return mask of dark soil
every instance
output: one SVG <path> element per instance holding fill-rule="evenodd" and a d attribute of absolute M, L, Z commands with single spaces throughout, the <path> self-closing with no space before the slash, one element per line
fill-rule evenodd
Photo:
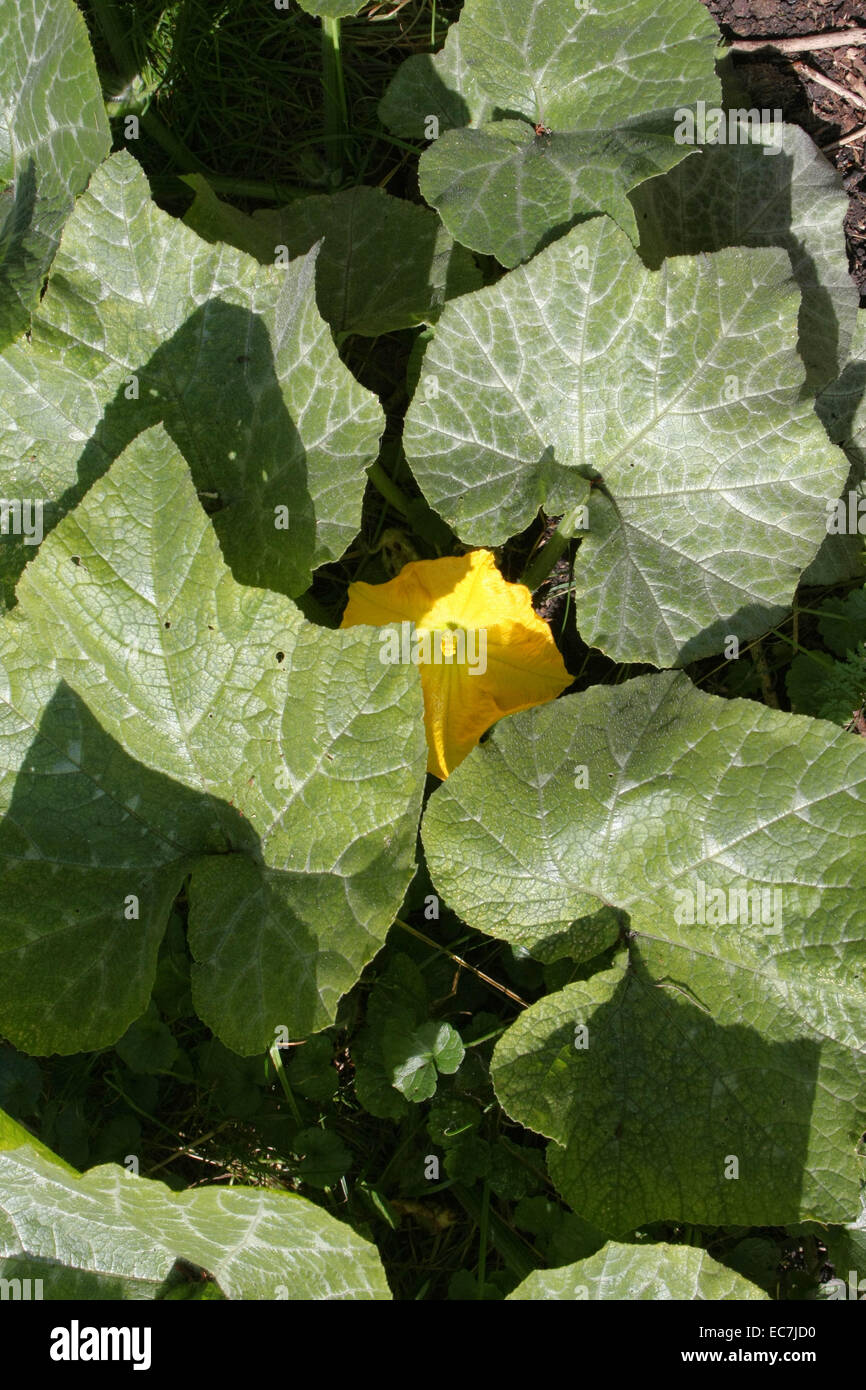
<path fill-rule="evenodd" d="M 845 226 L 851 273 L 861 292 L 861 303 L 866 304 L 866 46 L 847 46 L 834 49 L 783 54 L 767 48 L 756 54 L 733 53 L 732 60 L 737 77 L 757 107 L 781 108 L 786 120 L 803 128 L 838 169 L 850 200 Z M 866 0 L 703 0 L 727 39 L 776 38 L 842 32 L 849 27 L 866 27 Z M 810 72 L 820 74 L 846 89 L 846 99 L 810 78 Z M 836 145 L 841 138 L 862 128 L 862 134 L 850 144 Z"/>

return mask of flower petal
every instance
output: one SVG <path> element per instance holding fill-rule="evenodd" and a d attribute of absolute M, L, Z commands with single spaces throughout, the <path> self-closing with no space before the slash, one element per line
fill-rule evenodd
<path fill-rule="evenodd" d="M 530 592 L 524 585 L 508 583 L 500 574 L 491 551 L 475 550 L 464 556 L 408 563 L 393 580 L 376 586 L 360 582 L 349 585 L 349 598 L 341 627 L 368 624 L 382 627 L 405 622 L 432 633 L 458 629 L 466 633 L 466 661 L 447 660 L 453 639 L 443 642 L 444 660 L 421 661 L 421 675 L 429 753 L 427 770 L 443 779 L 464 759 L 487 729 L 504 715 L 556 698 L 572 682 L 546 623 L 533 612 Z"/>

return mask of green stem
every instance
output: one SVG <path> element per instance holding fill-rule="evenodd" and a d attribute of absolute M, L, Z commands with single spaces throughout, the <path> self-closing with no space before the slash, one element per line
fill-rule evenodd
<path fill-rule="evenodd" d="M 160 117 L 153 110 L 149 109 L 140 115 L 140 126 L 175 162 L 179 170 L 185 172 L 192 171 L 208 174 L 208 168 L 162 121 Z"/>
<path fill-rule="evenodd" d="M 510 1022 L 503 1025 L 474 1039 L 464 1044 L 467 1049 L 472 1047 L 479 1046 L 493 1038 L 497 1038 L 511 1026 Z"/>
<path fill-rule="evenodd" d="M 263 180 L 222 176 L 208 172 L 207 180 L 214 192 L 233 196 L 277 203 L 283 203 L 308 196 L 317 190 L 309 188 L 278 184 Z"/>
<path fill-rule="evenodd" d="M 366 469 L 369 480 L 390 505 L 398 511 L 405 517 L 409 517 L 409 500 L 398 486 L 392 480 L 377 460 Z"/>
<path fill-rule="evenodd" d="M 578 516 L 583 507 L 577 507 L 562 516 L 555 530 L 546 543 L 538 549 L 528 563 L 521 578 L 521 582 L 533 592 L 541 585 L 574 538 Z"/>
<path fill-rule="evenodd" d="M 796 610 L 799 614 L 804 614 L 818 617 L 824 619 L 844 621 L 851 621 L 843 614 L 829 612 L 824 609 L 817 609 L 798 606 Z"/>
<path fill-rule="evenodd" d="M 126 1104 L 133 1110 L 168 1135 L 180 1145 L 185 1144 L 181 1136 L 157 1119 L 128 1096 L 121 1086 L 111 1076 L 106 1075 L 104 1079 L 107 1085 L 119 1094 Z"/>
<path fill-rule="evenodd" d="M 126 82 L 137 74 L 137 61 L 133 52 L 127 43 L 126 29 L 117 12 L 115 0 L 91 0 L 91 7 L 98 25 L 111 54 L 118 76 L 122 82 Z"/>
<path fill-rule="evenodd" d="M 113 0 L 92 0 L 93 12 L 120 78 L 125 81 L 136 75 L 138 66 L 137 58 L 127 42 L 127 30 L 117 13 Z M 147 109 L 138 116 L 141 127 L 175 162 L 182 171 L 207 172 L 207 168 L 162 121 L 155 111 Z"/>
<path fill-rule="evenodd" d="M 501 1256 L 509 1270 L 521 1281 L 543 1264 L 542 1258 L 534 1248 L 507 1225 L 495 1211 L 491 1211 L 488 1205 L 488 1234 L 490 1242 Z M 451 1193 L 480 1227 L 483 1201 L 476 1196 L 474 1190 L 455 1183 Z"/>
<path fill-rule="evenodd" d="M 377 1188 L 383 1189 L 392 1169 L 411 1143 L 420 1129 L 426 1124 L 424 1116 L 419 1116 L 415 1124 L 410 1129 L 409 1133 L 392 1155 L 376 1181 Z"/>
<path fill-rule="evenodd" d="M 322 17 L 322 74 L 325 116 L 325 132 L 328 143 L 328 158 L 333 168 L 341 169 L 344 143 L 348 127 L 348 114 L 341 56 L 341 19 Z"/>
<path fill-rule="evenodd" d="M 803 647 L 796 644 L 785 634 L 777 629 L 771 629 L 771 633 L 783 642 L 788 644 L 796 655 L 802 655 L 826 671 L 829 663 L 835 664 L 836 659 L 828 653 L 821 652 Z M 752 643 L 747 650 L 756 644 Z"/>
<path fill-rule="evenodd" d="M 286 1074 L 279 1047 L 276 1043 L 268 1050 L 293 1116 L 298 1123 L 302 1124 L 302 1118 Z"/>

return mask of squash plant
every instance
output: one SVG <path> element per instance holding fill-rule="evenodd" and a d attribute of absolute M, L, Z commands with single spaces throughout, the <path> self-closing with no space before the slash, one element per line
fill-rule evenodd
<path fill-rule="evenodd" d="M 185 1005 L 236 1062 L 298 1043 L 306 1059 L 287 1068 L 308 1103 L 333 1094 L 330 1039 L 343 1028 L 356 1069 L 355 1098 L 373 1124 L 398 1124 L 426 1102 L 432 1175 L 517 1202 L 513 1227 L 494 1212 L 492 1231 L 511 1283 L 455 1282 L 454 1296 L 760 1298 L 779 1291 L 773 1270 L 669 1242 L 672 1229 L 778 1228 L 819 1236 L 840 1261 L 862 1259 L 866 1055 L 866 748 L 854 730 L 815 716 L 794 674 L 795 714 L 705 683 L 708 670 L 748 664 L 750 648 L 788 619 L 802 585 L 863 585 L 859 529 L 828 524 L 838 499 L 858 517 L 866 348 L 841 232 L 846 197 L 808 136 L 775 122 L 772 149 L 717 76 L 718 32 L 700 0 L 623 0 L 596 8 L 568 0 L 467 0 L 440 53 L 409 57 L 381 97 L 382 123 L 418 148 L 422 207 L 373 188 L 345 189 L 251 216 L 221 201 L 200 176 L 184 221 L 156 206 L 132 142 L 113 153 L 87 31 L 72 0 L 4 2 L 0 11 L 0 490 L 4 517 L 0 554 L 0 1032 L 19 1060 L 117 1049 L 146 1073 L 148 1047 L 177 1055 L 167 1025 L 166 952 L 185 960 Z M 252 1189 L 176 1191 L 109 1161 L 79 1173 L 8 1115 L 0 1123 L 0 1274 L 46 1279 L 50 1297 L 173 1297 L 180 1266 L 207 1270 L 215 1297 L 389 1297 L 375 1239 L 395 1209 L 376 1189 L 360 1233 L 305 1196 Z M 504 1021 L 476 1002 L 459 1027 L 444 1018 L 405 939 L 426 919 L 427 945 L 493 939 L 531 1001 L 512 991 Z M 401 517 L 401 567 L 352 589 L 345 615 L 323 608 L 321 581 L 356 544 L 371 483 Z M 527 577 L 536 589 L 559 556 L 569 556 L 569 618 L 584 667 L 568 669 L 528 595 L 496 567 L 539 518 L 549 524 Z M 497 624 L 490 675 L 383 659 L 383 632 L 407 620 L 457 631 Z M 401 454 L 377 396 L 352 373 L 351 341 L 410 332 Z M 331 1188 L 346 1172 L 345 1148 L 313 1125 L 302 1132 L 311 1185 Z M 725 110 L 725 141 L 683 144 L 676 130 L 699 103 Z M 490 576 L 496 598 L 458 596 L 458 573 Z M 862 607 L 852 603 L 840 657 L 866 639 Z M 304 4 L 331 26 L 357 4 Z"/>

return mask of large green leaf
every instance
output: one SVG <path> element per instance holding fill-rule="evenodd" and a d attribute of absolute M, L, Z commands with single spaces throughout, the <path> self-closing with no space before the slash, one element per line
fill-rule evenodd
<path fill-rule="evenodd" d="M 566 130 L 537 135 L 527 121 L 503 120 L 481 127 L 444 134 L 420 159 L 420 190 L 458 241 L 476 251 L 493 255 L 508 268 L 526 260 L 576 222 L 599 212 L 607 212 L 637 241 L 637 231 L 627 194 L 643 181 L 661 175 L 693 153 L 674 144 L 668 135 L 642 125 L 603 133 Z"/>
<path fill-rule="evenodd" d="M 641 234 L 640 252 L 649 265 L 656 268 L 666 256 L 715 251 L 727 246 L 782 246 L 788 251 L 801 295 L 798 349 L 807 367 L 806 390 L 816 390 L 837 378 L 849 355 L 857 322 L 859 295 L 849 273 L 843 225 L 849 202 L 838 174 L 805 133 L 793 125 L 772 126 L 772 144 L 750 143 L 748 122 L 738 122 L 739 143 L 702 147 L 701 158 L 673 169 L 668 176 L 643 183 L 631 196 Z M 862 572 L 861 540 L 844 535 L 827 537 L 802 579 L 805 585 L 831 585 Z M 830 399 L 840 404 L 838 393 L 829 393 L 819 412 L 836 442 L 845 442 L 834 422 Z"/>
<path fill-rule="evenodd" d="M 656 1218 L 712 1224 L 783 1224 L 810 1216 L 838 1224 L 857 1209 L 866 1029 L 866 870 L 861 849 L 866 826 L 866 747 L 825 723 L 699 693 L 682 674 L 669 673 L 592 690 L 503 721 L 430 799 L 422 831 L 436 892 L 473 927 L 543 952 L 579 918 L 606 903 L 628 911 L 631 931 L 611 968 L 542 1000 L 523 1013 L 496 1048 L 493 1071 L 498 1096 L 512 1117 L 555 1140 L 549 1151 L 550 1174 L 578 1213 L 615 1236 Z M 725 1174 L 729 1157 L 738 1159 L 739 1178 Z"/>
<path fill-rule="evenodd" d="M 189 463 L 197 488 L 207 499 L 224 553 L 237 580 L 297 595 L 309 585 L 312 568 L 341 554 L 358 529 L 367 466 L 376 456 L 383 417 L 377 401 L 343 367 L 314 299 L 315 253 L 284 268 L 264 267 L 228 246 L 211 246 L 151 203 L 146 179 L 132 157 L 122 152 L 102 165 L 68 221 L 47 293 L 33 322 L 32 342 L 12 345 L 0 359 L 0 495 L 46 499 L 46 531 L 77 501 L 137 433 L 162 420 Z M 33 549 L 8 537 L 1 562 L 6 596 Z"/>
<path fill-rule="evenodd" d="M 26 329 L 44 276 L 51 262 L 63 226 L 77 195 L 82 192 L 92 171 L 110 151 L 110 133 L 84 20 L 73 0 L 0 0 L 0 335 L 0 348 Z"/>
<path fill-rule="evenodd" d="M 532 1272 L 508 1297 L 512 1300 L 626 1300 L 678 1301 L 765 1300 L 767 1296 L 762 1289 L 713 1260 L 703 1249 L 665 1244 L 636 1246 L 611 1242 L 587 1259 L 561 1268 Z"/>
<path fill-rule="evenodd" d="M 553 1140 L 547 1152 L 551 1178 L 577 1213 L 613 1235 L 624 1235 L 647 1220 L 686 1221 L 709 1225 L 780 1225 L 810 1217 L 837 1223 L 855 1212 L 862 1172 L 855 1150 L 866 1112 L 855 1107 L 866 1083 L 862 1043 L 866 1006 L 862 991 L 829 988 L 826 978 L 796 983 L 757 965 L 748 951 L 706 939 L 691 946 L 641 939 L 609 971 L 544 998 L 519 1018 L 495 1050 L 492 1073 L 498 1098 L 511 1117 Z M 575 1046 L 578 1027 L 586 1027 L 586 1048 Z"/>
<path fill-rule="evenodd" d="M 671 168 L 694 151 L 674 141 L 674 112 L 699 100 L 718 101 L 721 92 L 713 70 L 718 31 L 700 0 L 664 0 L 650 8 L 641 0 L 621 0 L 597 8 L 573 4 L 573 0 L 467 0 L 459 22 L 459 51 L 473 80 L 463 102 L 469 115 L 478 88 L 493 106 L 493 115 L 507 117 L 473 129 L 446 129 L 420 159 L 420 189 L 458 241 L 478 251 L 494 254 L 504 265 L 514 266 L 579 217 L 606 210 L 637 241 L 637 227 L 627 193 L 641 182 Z M 456 52 L 442 63 L 416 67 L 383 104 L 383 117 L 405 130 L 437 111 L 425 105 L 432 75 L 445 85 L 454 77 Z M 537 122 L 552 133 L 534 134 Z M 447 113 L 453 120 L 454 103 L 446 103 Z"/>
<path fill-rule="evenodd" d="M 866 530 L 866 310 L 861 309 L 857 316 L 848 359 L 840 376 L 818 397 L 817 410 L 831 438 L 842 445 L 850 462 L 850 472 L 842 496 L 846 527 L 844 531 L 827 535 L 818 554 L 803 576 L 803 583 L 818 586 L 832 585 L 849 578 L 862 575 L 866 565 L 864 558 L 864 534 Z M 864 530 L 858 531 L 847 524 L 852 511 L 856 514 L 858 507 L 863 511 L 857 522 Z M 827 496 L 828 510 L 835 499 Z M 848 494 L 854 493 L 853 508 Z"/>
<path fill-rule="evenodd" d="M 834 1279 L 827 1285 L 819 1285 L 818 1296 L 838 1300 L 855 1298 L 859 1301 L 866 1301 L 866 1182 L 864 1182 L 860 1208 L 856 1220 L 843 1227 L 832 1227 L 807 1224 L 801 1228 L 801 1233 L 814 1236 L 827 1246 L 827 1259 L 834 1267 Z M 864 1179 L 866 1179 L 866 1164 L 864 1164 Z"/>
<path fill-rule="evenodd" d="M 390 1291 L 375 1247 L 321 1208 L 294 1194 L 255 1189 L 210 1187 L 175 1193 L 161 1183 L 136 1176 L 112 1163 L 94 1168 L 79 1178 L 27 1147 L 0 1153 L 0 1276 L 43 1279 L 43 1298 L 139 1299 L 160 1296 L 178 1259 L 210 1272 L 228 1299 L 351 1300 L 390 1299 Z"/>
<path fill-rule="evenodd" d="M 674 258 L 655 271 L 644 268 L 621 230 L 601 217 L 579 227 L 497 284 L 446 305 L 425 356 L 403 437 L 408 460 L 428 501 L 468 543 L 496 546 L 528 526 L 540 506 L 557 515 L 586 504 L 588 526 L 574 564 L 576 618 L 582 637 L 618 660 L 673 665 L 716 653 L 732 633 L 742 641 L 763 632 L 785 614 L 800 574 L 825 536 L 827 499 L 838 495 L 848 470 L 845 456 L 828 440 L 809 399 L 800 399 L 804 368 L 795 348 L 798 298 L 786 252 L 770 248 Z"/>
<path fill-rule="evenodd" d="M 683 673 L 665 673 L 592 689 L 505 719 L 431 797 L 422 827 L 429 868 L 444 897 L 470 926 L 534 950 L 584 915 L 608 904 L 630 913 L 631 928 L 694 942 L 701 934 L 695 926 L 683 934 L 671 923 L 676 892 L 704 880 L 709 890 L 746 884 L 782 890 L 784 922 L 779 932 L 740 926 L 736 939 L 796 979 L 801 969 L 833 974 L 839 984 L 860 988 L 866 955 L 866 867 L 857 838 L 866 833 L 866 745 L 825 722 L 778 712 L 748 700 L 726 700 L 697 691 Z"/>
<path fill-rule="evenodd" d="M 371 187 L 359 186 L 335 194 L 306 197 L 283 209 L 244 214 L 218 199 L 201 175 L 186 178 L 197 194 L 184 220 L 207 241 L 223 240 L 257 257 L 263 264 L 273 264 L 278 248 L 285 247 L 290 258 L 304 254 L 323 238 L 315 269 L 318 309 L 334 332 L 373 336 L 436 320 L 445 301 L 480 287 L 482 277 L 470 254 L 453 241 L 434 212 Z"/>
<path fill-rule="evenodd" d="M 822 420 L 831 438 L 843 444 L 859 467 L 858 478 L 862 477 L 864 460 L 866 453 L 866 309 L 860 309 L 854 327 L 847 361 L 839 377 L 821 393 L 818 404 Z"/>
<path fill-rule="evenodd" d="M 640 254 L 653 269 L 667 257 L 717 251 L 727 247 L 781 246 L 788 252 L 802 297 L 799 321 L 799 350 L 808 368 L 807 383 L 814 390 L 837 377 L 847 358 L 858 312 L 859 295 L 849 272 L 843 225 L 849 202 L 839 175 L 804 131 L 793 125 L 772 125 L 772 144 L 754 140 L 747 120 L 736 123 L 737 143 L 701 146 L 701 156 L 679 166 L 664 177 L 644 182 L 631 196 L 640 232 Z"/>
<path fill-rule="evenodd" d="M 240 587 L 227 570 L 182 458 L 159 426 L 138 438 L 48 539 L 20 581 L 20 606 L 4 620 L 0 672 L 4 887 L 0 941 L 0 1031 L 29 1052 L 87 1050 L 114 1042 L 147 1006 L 171 902 L 189 873 L 194 1002 L 208 1025 L 239 1053 L 262 1051 L 281 1025 L 298 1038 L 332 1023 L 337 1002 L 381 945 L 411 877 L 426 750 L 416 672 L 380 663 L 363 631 L 333 632 L 311 626 L 280 594 Z M 137 917 L 129 917 L 129 895 L 137 899 Z"/>
<path fill-rule="evenodd" d="M 494 117 L 495 101 L 487 97 L 475 77 L 464 50 L 461 23 L 449 27 L 444 47 L 436 54 L 413 54 L 401 64 L 379 104 L 380 119 L 391 131 L 410 139 L 432 139 L 434 130 L 440 133 L 468 125 L 477 126 Z"/>
<path fill-rule="evenodd" d="M 0 1153 L 29 1146 L 40 1156 L 58 1165 L 68 1172 L 73 1174 L 77 1171 L 46 1146 L 11 1116 L 0 1109 Z"/>

